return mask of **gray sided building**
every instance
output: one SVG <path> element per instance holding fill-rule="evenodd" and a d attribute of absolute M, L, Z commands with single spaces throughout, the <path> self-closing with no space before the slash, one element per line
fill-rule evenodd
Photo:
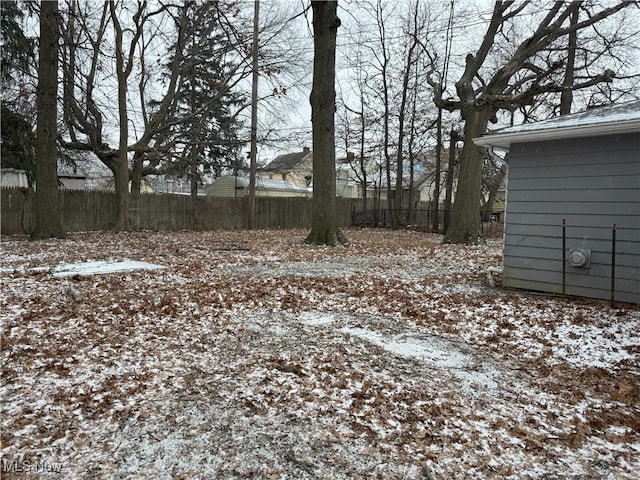
<path fill-rule="evenodd" d="M 538 122 L 503 129 L 474 140 L 477 145 L 508 151 L 508 176 L 503 257 L 503 284 L 507 287 L 603 299 L 614 297 L 616 301 L 640 303 L 640 101 L 593 109 Z"/>

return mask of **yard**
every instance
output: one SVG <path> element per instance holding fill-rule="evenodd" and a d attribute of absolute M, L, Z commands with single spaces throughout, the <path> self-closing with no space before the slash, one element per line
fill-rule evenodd
<path fill-rule="evenodd" d="M 1 274 L 2 382 L 2 478 L 261 479 L 637 479 L 640 468 L 640 306 L 618 304 L 613 310 L 606 302 L 561 298 L 488 287 L 485 269 L 501 264 L 501 243 L 496 239 L 481 247 L 441 245 L 441 236 L 417 232 L 352 229 L 344 231 L 351 245 L 338 248 L 303 246 L 306 231 L 252 231 L 97 233 L 72 234 L 69 239 L 33 243 L 19 237 L 3 237 Z"/>

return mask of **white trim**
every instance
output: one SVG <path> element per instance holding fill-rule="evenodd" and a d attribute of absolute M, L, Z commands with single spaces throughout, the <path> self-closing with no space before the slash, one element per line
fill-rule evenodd
<path fill-rule="evenodd" d="M 509 133 L 500 133 L 485 135 L 481 137 L 472 139 L 476 145 L 487 147 L 495 147 L 508 150 L 512 143 L 522 143 L 526 142 L 554 140 L 568 138 L 575 138 L 618 134 L 635 133 L 640 132 L 640 119 L 632 119 L 622 121 L 588 125 L 581 125 L 566 127 L 559 127 Z M 536 123 L 530 124 L 533 127 Z"/>

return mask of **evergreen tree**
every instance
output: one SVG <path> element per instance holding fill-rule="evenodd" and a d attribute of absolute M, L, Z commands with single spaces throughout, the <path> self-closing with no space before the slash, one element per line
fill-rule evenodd
<path fill-rule="evenodd" d="M 26 171 L 30 184 L 34 181 L 35 151 L 35 134 L 33 128 L 33 117 L 35 110 L 33 91 L 29 91 L 28 86 L 30 82 L 26 80 L 33 76 L 35 57 L 34 50 L 34 41 L 25 35 L 21 26 L 21 21 L 24 15 L 23 11 L 18 5 L 16 1 L 0 2 L 1 21 L 0 21 L 2 49 L 0 83 L 2 87 L 1 110 L 1 133 L 2 137 L 1 148 L 2 167 L 20 169 Z"/>
<path fill-rule="evenodd" d="M 33 184 L 35 172 L 35 135 L 32 122 L 27 121 L 26 116 L 19 113 L 9 108 L 3 100 L 1 110 L 1 131 L 0 158 L 2 158 L 2 168 L 12 168 L 22 170 L 26 172 L 30 185 Z"/>
<path fill-rule="evenodd" d="M 228 35 L 221 27 L 220 19 L 221 11 L 225 6 L 214 2 L 196 1 L 186 3 L 183 7 L 183 26 L 187 34 L 183 45 L 178 44 L 175 48 L 182 48 L 181 55 L 183 61 L 182 74 L 175 100 L 173 111 L 175 125 L 172 129 L 172 137 L 178 153 L 164 171 L 169 174 L 189 179 L 191 183 L 191 193 L 195 196 L 205 174 L 220 175 L 225 168 L 237 166 L 241 143 L 238 139 L 239 122 L 235 116 L 240 105 L 246 104 L 241 95 L 233 91 L 233 78 L 238 66 L 237 57 L 230 51 Z"/>
<path fill-rule="evenodd" d="M 8 90 L 11 83 L 15 83 L 15 79 L 16 74 L 31 74 L 35 59 L 34 52 L 34 41 L 25 35 L 20 24 L 25 14 L 15 1 L 4 1 L 0 3 L 0 11 L 1 15 L 0 26 L 2 39 L 1 74 L 3 97 Z"/>

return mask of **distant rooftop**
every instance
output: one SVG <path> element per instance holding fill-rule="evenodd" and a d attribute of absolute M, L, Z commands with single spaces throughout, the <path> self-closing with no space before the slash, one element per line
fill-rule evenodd
<path fill-rule="evenodd" d="M 280 155 L 278 156 L 264 167 L 260 170 L 266 171 L 270 171 L 286 173 L 291 171 L 304 159 L 311 153 L 309 147 L 304 147 L 302 152 L 293 153 Z"/>
<path fill-rule="evenodd" d="M 483 146 L 490 146 L 508 149 L 512 143 L 516 143 L 591 136 L 640 132 L 640 100 L 624 103 L 594 108 L 579 112 L 530 123 L 504 128 L 487 134 L 473 141 L 477 144 Z"/>

